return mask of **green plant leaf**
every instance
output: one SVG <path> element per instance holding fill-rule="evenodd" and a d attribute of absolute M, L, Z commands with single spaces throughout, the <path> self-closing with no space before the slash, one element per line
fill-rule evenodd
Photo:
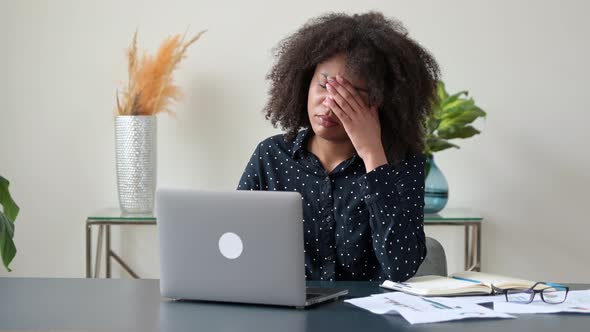
<path fill-rule="evenodd" d="M 468 91 L 461 91 L 457 93 L 456 93 L 441 101 L 440 106 L 443 110 L 450 108 L 458 102 L 464 101 L 468 99 L 461 99 L 459 98 L 463 95 L 467 96 L 468 95 Z"/>
<path fill-rule="evenodd" d="M 437 97 L 439 101 L 442 101 L 448 98 L 449 96 L 447 92 L 446 91 L 444 82 L 440 81 L 438 81 L 437 84 Z"/>
<path fill-rule="evenodd" d="M 441 130 L 439 129 L 438 133 L 438 137 L 448 140 L 448 139 L 461 138 L 467 138 L 471 137 L 480 133 L 480 131 L 471 126 L 466 126 L 464 127 L 450 127 L 446 130 Z"/>
<path fill-rule="evenodd" d="M 16 254 L 16 248 L 13 241 L 14 233 L 14 222 L 18 214 L 20 209 L 13 200 L 8 189 L 9 185 L 9 181 L 0 175 L 0 206 L 2 206 L 2 210 L 0 210 L 0 255 L 5 268 L 10 272 L 9 264 L 12 261 Z"/>
<path fill-rule="evenodd" d="M 7 217 L 14 222 L 15 221 L 20 209 L 13 200 L 10 194 L 8 189 L 9 185 L 9 181 L 4 178 L 5 177 L 0 176 L 0 204 L 3 208 L 3 210 Z"/>
<path fill-rule="evenodd" d="M 467 98 L 469 94 L 468 91 L 462 91 L 449 95 L 442 80 L 437 82 L 436 97 L 432 102 L 432 106 L 433 112 L 425 121 L 424 125 L 426 137 L 425 153 L 428 155 L 453 147 L 460 148 L 447 140 L 465 138 L 471 137 L 480 133 L 480 131 L 469 125 L 478 118 L 487 116 L 486 112 L 477 106 L 472 98 Z"/>
<path fill-rule="evenodd" d="M 479 117 L 485 116 L 484 112 L 477 108 L 474 108 L 466 110 L 456 114 L 453 117 L 443 118 L 438 128 L 439 131 L 457 130 L 461 127 L 463 127 L 472 122 Z M 450 129 L 454 127 L 454 129 Z"/>
<path fill-rule="evenodd" d="M 460 99 L 445 105 L 442 109 L 441 118 L 445 118 L 452 117 L 459 113 L 476 107 L 473 99 Z"/>
<path fill-rule="evenodd" d="M 15 256 L 17 251 L 15 245 L 13 241 L 14 231 L 14 227 L 13 223 L 4 213 L 0 211 L 0 255 L 2 259 L 4 265 L 7 271 L 11 272 L 9 265 Z"/>
<path fill-rule="evenodd" d="M 450 148 L 454 147 L 455 148 L 459 148 L 459 146 L 458 146 L 443 139 L 442 139 L 435 137 L 431 137 L 427 139 L 427 144 L 431 153 L 437 152 Z"/>
<path fill-rule="evenodd" d="M 444 83 L 442 81 L 438 81 L 437 86 L 436 96 L 432 101 L 432 115 L 429 117 L 438 119 L 442 113 L 442 110 L 440 106 L 442 102 L 448 98 L 448 94 L 445 89 L 444 87 Z"/>
<path fill-rule="evenodd" d="M 427 134 L 433 134 L 436 130 L 438 127 L 441 121 L 434 116 L 432 116 L 427 119 L 426 124 Z"/>

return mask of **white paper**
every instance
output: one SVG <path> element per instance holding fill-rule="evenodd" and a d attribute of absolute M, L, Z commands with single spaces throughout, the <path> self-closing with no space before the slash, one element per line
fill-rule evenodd
<path fill-rule="evenodd" d="M 480 304 L 485 303 L 502 302 L 506 302 L 506 297 L 503 295 L 487 295 L 485 296 L 456 296 L 434 297 L 428 297 L 434 299 L 460 299 L 463 303 Z M 371 295 L 374 296 L 378 296 L 384 294 L 392 294 L 397 292 L 392 292 L 388 293 L 384 293 Z"/>
<path fill-rule="evenodd" d="M 498 287 L 502 288 L 509 285 L 512 286 L 517 286 L 515 285 L 523 286 L 527 285 L 532 286 L 535 282 L 533 281 L 522 279 L 499 275 L 487 273 L 471 271 L 466 271 L 462 272 L 455 272 L 452 276 L 466 279 L 475 281 L 489 286 L 492 284 Z"/>
<path fill-rule="evenodd" d="M 491 296 L 464 296 L 442 297 L 434 297 L 432 298 L 437 300 L 444 299 L 458 299 L 462 301 L 462 303 L 478 304 L 487 303 L 506 302 L 506 297 L 503 295 L 493 295 L 495 296 L 489 295 Z"/>
<path fill-rule="evenodd" d="M 395 282 L 388 280 L 384 281 L 380 286 L 381 287 L 405 292 L 414 295 L 428 295 L 434 290 L 439 293 L 455 293 L 459 290 L 463 290 L 466 288 L 474 288 L 480 291 L 479 294 L 484 294 L 488 289 L 480 284 L 457 279 L 438 276 L 421 276 L 412 278 L 405 282 Z"/>
<path fill-rule="evenodd" d="M 377 314 L 400 313 L 410 324 L 430 323 L 465 319 L 470 318 L 513 318 L 515 317 L 504 313 L 498 313 L 476 304 L 464 302 L 456 298 L 438 298 L 435 300 L 430 298 L 415 296 L 399 292 L 379 294 L 367 297 L 347 300 L 344 301 Z"/>
<path fill-rule="evenodd" d="M 581 291 L 570 291 L 565 302 L 560 304 L 549 304 L 542 301 L 539 294 L 535 294 L 535 297 L 532 303 L 526 304 L 521 304 L 503 301 L 494 303 L 494 311 L 505 313 L 553 313 L 566 312 L 585 313 L 590 314 L 590 290 L 583 290 Z"/>

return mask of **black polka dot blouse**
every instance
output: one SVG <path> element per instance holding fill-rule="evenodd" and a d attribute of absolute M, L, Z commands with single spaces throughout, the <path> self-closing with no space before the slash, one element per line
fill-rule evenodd
<path fill-rule="evenodd" d="M 300 130 L 294 142 L 286 142 L 283 134 L 270 137 L 258 144 L 239 182 L 237 190 L 296 191 L 302 194 L 305 259 L 305 272 L 307 280 L 355 280 L 374 281 L 388 279 L 396 281 L 403 281 L 413 276 L 426 255 L 425 237 L 423 223 L 425 157 L 421 155 L 408 157 L 396 167 L 386 164 L 367 173 L 362 159 L 356 155 L 340 164 L 328 175 L 317 157 L 308 151 L 305 144 L 310 135 L 309 129 Z"/>

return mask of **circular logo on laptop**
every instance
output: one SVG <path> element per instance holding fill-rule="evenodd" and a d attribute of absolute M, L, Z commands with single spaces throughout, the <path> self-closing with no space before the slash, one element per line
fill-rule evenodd
<path fill-rule="evenodd" d="M 236 259 L 242 254 L 243 250 L 243 243 L 240 237 L 236 234 L 231 232 L 227 232 L 222 235 L 219 240 L 218 246 L 220 251 L 223 256 L 229 259 Z"/>

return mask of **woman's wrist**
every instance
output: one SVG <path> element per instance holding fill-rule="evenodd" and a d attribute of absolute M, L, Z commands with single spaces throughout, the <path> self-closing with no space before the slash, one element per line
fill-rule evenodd
<path fill-rule="evenodd" d="M 367 153 L 365 156 L 361 156 L 364 162 L 367 174 L 369 172 L 370 172 L 378 167 L 379 167 L 388 163 L 385 153 L 382 148 L 380 150 Z"/>

